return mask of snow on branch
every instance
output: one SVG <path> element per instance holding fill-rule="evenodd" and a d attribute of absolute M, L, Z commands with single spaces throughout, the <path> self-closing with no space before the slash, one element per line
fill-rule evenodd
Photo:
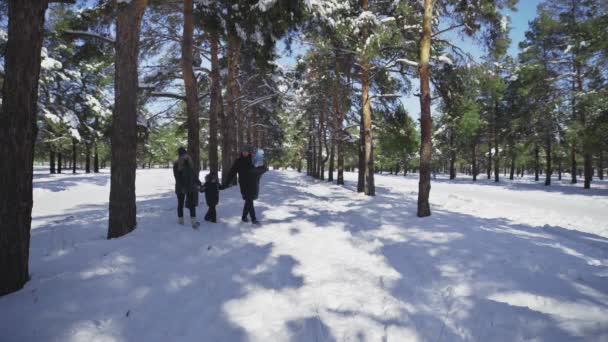
<path fill-rule="evenodd" d="M 408 59 L 402 58 L 400 59 L 396 59 L 396 62 L 405 64 L 410 66 L 417 67 L 419 66 L 419 63 Z"/>
<path fill-rule="evenodd" d="M 103 41 L 109 43 L 113 45 L 116 43 L 115 39 L 108 37 L 92 32 L 85 31 L 71 30 L 64 30 L 63 33 L 70 36 L 74 36 L 78 38 L 91 38 Z"/>

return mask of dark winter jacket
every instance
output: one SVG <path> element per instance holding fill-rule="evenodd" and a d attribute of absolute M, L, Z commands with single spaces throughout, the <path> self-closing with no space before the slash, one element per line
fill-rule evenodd
<path fill-rule="evenodd" d="M 243 199 L 248 200 L 253 200 L 257 199 L 259 191 L 259 182 L 261 175 L 268 170 L 265 166 L 254 167 L 251 156 L 245 157 L 241 156 L 236 160 L 231 168 L 227 178 L 223 183 L 223 187 L 225 187 L 232 183 L 237 174 L 238 174 L 240 189 Z"/>
<path fill-rule="evenodd" d="M 175 180 L 175 193 L 177 194 L 198 193 L 198 189 L 200 182 L 193 168 L 192 160 L 188 155 L 184 155 L 174 163 L 173 167 L 173 171 Z"/>
<path fill-rule="evenodd" d="M 202 186 L 200 190 L 200 192 L 204 192 L 207 205 L 210 206 L 214 206 L 218 204 L 219 200 L 219 186 L 218 182 L 216 182 L 206 181 Z"/>

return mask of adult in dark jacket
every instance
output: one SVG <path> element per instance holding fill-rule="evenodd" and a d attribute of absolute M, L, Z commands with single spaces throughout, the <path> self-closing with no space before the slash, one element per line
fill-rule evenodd
<path fill-rule="evenodd" d="M 247 216 L 249 215 L 253 224 L 260 224 L 256 217 L 254 206 L 254 200 L 257 199 L 259 192 L 259 181 L 262 174 L 268 170 L 265 166 L 255 167 L 252 160 L 253 147 L 247 143 L 243 148 L 239 157 L 234 163 L 229 171 L 227 179 L 223 180 L 223 183 L 221 189 L 228 187 L 234 180 L 237 174 L 241 193 L 245 202 L 242 215 L 242 222 L 248 222 Z"/>
<path fill-rule="evenodd" d="M 178 220 L 179 224 L 184 224 L 183 211 L 184 206 L 190 210 L 190 221 L 193 228 L 197 228 L 200 224 L 196 218 L 196 207 L 198 204 L 198 191 L 200 184 L 198 177 L 195 173 L 193 162 L 191 158 L 182 146 L 178 150 L 179 159 L 173 163 L 173 170 L 175 181 L 175 192 L 177 196 L 178 204 L 177 213 L 178 211 Z"/>

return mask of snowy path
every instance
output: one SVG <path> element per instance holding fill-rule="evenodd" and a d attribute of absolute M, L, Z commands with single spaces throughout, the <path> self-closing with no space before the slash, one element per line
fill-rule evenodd
<path fill-rule="evenodd" d="M 556 186 L 548 190 L 525 182 L 500 185 L 436 181 L 432 190 L 433 216 L 423 219 L 415 217 L 417 179 L 413 177 L 377 176 L 378 196 L 372 199 L 352 192 L 354 175 L 348 174 L 347 189 L 312 180 L 294 172 L 269 172 L 263 179 L 261 195 L 256 207 L 264 225 L 258 228 L 240 222 L 241 199 L 236 187 L 222 192 L 217 225 L 203 224 L 199 232 L 175 223 L 171 170 L 138 170 L 138 229 L 127 237 L 105 241 L 109 174 L 38 176 L 35 181 L 35 200 L 30 269 L 33 278 L 21 292 L 0 298 L 0 341 L 455 341 L 608 341 L 608 192 L 606 188 L 586 192 L 574 187 Z"/>

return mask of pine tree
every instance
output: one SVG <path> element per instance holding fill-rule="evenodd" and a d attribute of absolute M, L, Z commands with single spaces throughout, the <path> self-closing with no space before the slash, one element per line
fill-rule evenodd
<path fill-rule="evenodd" d="M 431 215 L 429 201 L 431 174 L 432 143 L 431 139 L 432 133 L 430 72 L 429 65 L 431 58 L 431 51 L 432 41 L 441 42 L 435 37 L 439 34 L 455 28 L 464 28 L 465 33 L 473 35 L 484 23 L 489 25 L 489 45 L 500 42 L 501 35 L 492 34 L 500 31 L 503 18 L 497 11 L 502 8 L 507 7 L 512 8 L 517 1 L 513 0 L 492 1 L 484 0 L 477 6 L 471 6 L 466 2 L 448 0 L 442 1 L 424 0 L 420 9 L 422 16 L 422 33 L 420 37 L 420 54 L 419 67 L 421 115 L 420 181 L 419 185 L 417 216 L 422 217 Z M 446 29 L 433 33 L 434 9 L 438 12 L 437 17 L 441 19 L 453 18 L 456 24 Z M 412 8 L 420 8 L 417 6 L 412 4 Z"/>
<path fill-rule="evenodd" d="M 137 100 L 138 82 L 139 37 L 141 26 L 141 22 L 148 0 L 132 0 L 132 3 L 119 4 L 116 22 L 115 103 L 112 125 L 111 179 L 109 215 L 108 239 L 122 236 L 127 234 L 136 228 L 135 174 L 137 165 L 136 153 L 137 143 L 137 122 L 138 104 Z"/>
<path fill-rule="evenodd" d="M 39 79 L 45 15 L 49 0 L 22 1 L 10 0 L 8 4 L 8 37 L 5 54 L 5 72 L 2 93 L 2 106 L 0 112 L 0 158 L 11 163 L 3 163 L 0 167 L 0 230 L 0 296 L 21 289 L 29 278 L 28 267 L 32 201 L 33 155 L 37 131 L 36 120 Z M 56 2 L 74 2 L 65 0 Z"/>

